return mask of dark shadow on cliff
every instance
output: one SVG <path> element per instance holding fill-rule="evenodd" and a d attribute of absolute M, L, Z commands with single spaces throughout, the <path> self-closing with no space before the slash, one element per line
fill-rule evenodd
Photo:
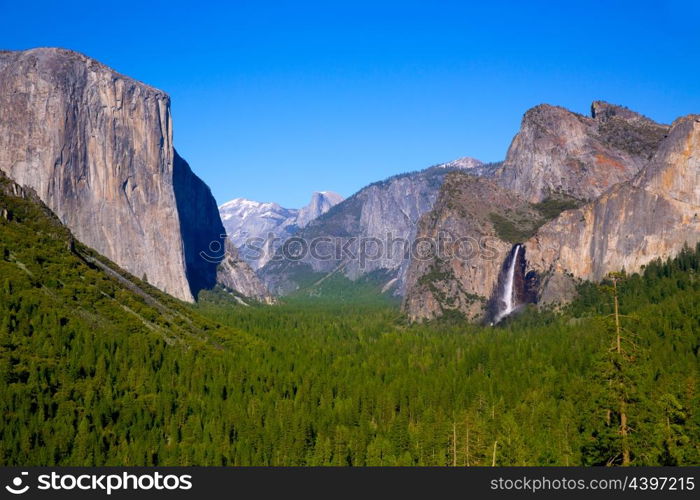
<path fill-rule="evenodd" d="M 217 268 L 224 255 L 225 230 L 222 224 L 216 203 L 208 186 L 192 172 L 187 162 L 174 151 L 174 167 L 173 182 L 177 208 L 179 214 L 181 231 L 186 261 L 186 273 L 192 294 L 196 298 L 201 289 L 212 289 L 216 284 Z"/>
<path fill-rule="evenodd" d="M 516 254 L 516 248 L 518 248 L 517 259 L 513 268 L 512 299 L 514 307 L 512 313 L 516 313 L 526 304 L 533 304 L 537 302 L 539 287 L 539 277 L 535 271 L 527 271 L 526 249 L 521 243 L 514 244 L 502 265 L 495 288 L 487 304 L 486 311 L 485 324 L 493 324 L 505 319 L 506 316 L 499 317 L 506 306 L 504 296 L 512 261 Z"/>

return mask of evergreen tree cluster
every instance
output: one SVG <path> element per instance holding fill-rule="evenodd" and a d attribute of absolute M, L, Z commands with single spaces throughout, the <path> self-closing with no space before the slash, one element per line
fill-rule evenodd
<path fill-rule="evenodd" d="M 580 298 L 561 313 L 531 309 L 495 328 L 448 321 L 409 326 L 393 303 L 330 303 L 298 300 L 273 307 L 235 305 L 222 293 L 205 293 L 196 307 L 181 303 L 126 273 L 81 244 L 44 208 L 30 200 L 3 195 L 0 193 L 0 260 L 0 465 L 460 465 L 620 465 L 625 448 L 631 465 L 700 465 L 700 401 L 697 390 L 700 347 L 700 247 L 686 250 L 674 260 L 649 264 L 643 273 L 626 276 L 615 283 L 624 348 L 619 354 L 612 348 L 616 339 L 610 283 L 582 285 Z M 620 433 L 623 412 L 628 434 Z"/>

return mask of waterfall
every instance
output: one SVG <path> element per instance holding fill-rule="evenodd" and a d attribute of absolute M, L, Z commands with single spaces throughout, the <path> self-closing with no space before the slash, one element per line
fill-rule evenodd
<path fill-rule="evenodd" d="M 514 250 L 510 256 L 510 263 L 501 295 L 499 298 L 499 309 L 494 319 L 494 323 L 498 323 L 504 318 L 512 313 L 517 306 L 514 294 L 514 279 L 516 266 L 521 245 L 517 244 L 514 248 Z"/>

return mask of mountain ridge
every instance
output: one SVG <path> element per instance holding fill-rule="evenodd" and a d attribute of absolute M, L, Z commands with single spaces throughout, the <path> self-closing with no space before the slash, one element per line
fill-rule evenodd
<path fill-rule="evenodd" d="M 343 200 L 343 196 L 331 191 L 320 191 L 312 193 L 310 203 L 299 209 L 285 208 L 274 202 L 260 202 L 244 198 L 235 198 L 220 205 L 218 209 L 220 215 L 229 240 L 238 249 L 241 256 L 254 270 L 261 269 L 272 257 L 281 244 L 310 222 L 324 213 Z"/>
<path fill-rule="evenodd" d="M 308 252 L 302 259 L 279 254 L 258 271 L 270 291 L 274 294 L 285 295 L 298 289 L 305 276 L 340 272 L 352 281 L 368 274 L 380 272 L 385 281 L 379 288 L 396 295 L 403 295 L 409 260 L 405 252 L 410 252 L 419 218 L 432 207 L 445 176 L 454 171 L 461 171 L 474 175 L 491 175 L 499 164 L 485 164 L 473 158 L 464 157 L 454 161 L 434 165 L 418 171 L 401 173 L 367 185 L 311 222 L 295 236 L 310 244 L 315 240 L 321 242 L 318 246 L 318 254 L 330 256 L 324 259 L 316 258 Z M 361 262 L 361 240 L 369 244 L 378 240 L 383 242 L 385 252 L 380 256 Z"/>
<path fill-rule="evenodd" d="M 431 273 L 431 268 L 414 262 L 410 268 L 411 284 L 404 300 L 403 310 L 414 320 L 433 319 L 453 309 L 473 320 L 484 319 L 487 313 L 485 306 L 495 295 L 500 267 L 510 253 L 513 244 L 522 244 L 517 282 L 530 289 L 517 291 L 523 296 L 532 297 L 533 278 L 538 283 L 537 300 L 545 304 L 569 302 L 576 293 L 576 279 L 600 280 L 607 272 L 625 269 L 633 273 L 653 259 L 672 257 L 686 245 L 693 246 L 700 238 L 698 196 L 687 186 L 697 186 L 700 169 L 692 159 L 700 147 L 689 128 L 696 120 L 693 115 L 677 119 L 671 126 L 659 124 L 629 109 L 596 100 L 591 107 L 591 118 L 555 106 L 539 105 L 525 112 L 521 129 L 513 140 L 506 159 L 491 179 L 541 212 L 541 217 L 518 219 L 498 213 L 498 208 L 487 197 L 468 191 L 465 180 L 455 179 L 453 190 L 467 190 L 467 195 L 476 196 L 495 225 L 493 245 L 499 248 L 492 266 L 448 259 L 439 265 L 451 273 Z M 470 235 L 473 214 L 451 211 L 444 203 L 436 206 L 437 212 L 425 215 L 419 239 L 442 228 L 454 234 Z M 482 272 L 477 280 L 469 270 L 476 267 Z"/>
<path fill-rule="evenodd" d="M 542 227 L 525 245 L 529 250 L 529 267 L 543 274 L 558 274 L 562 280 L 567 274 L 579 279 L 598 281 L 609 272 L 623 269 L 629 272 L 637 272 L 654 259 L 674 257 L 686 246 L 694 247 L 700 239 L 700 162 L 697 155 L 700 150 L 700 115 L 687 115 L 674 121 L 667 137 L 649 164 L 632 179 L 613 188 L 597 199 L 577 209 L 566 213 Z"/>
<path fill-rule="evenodd" d="M 669 128 L 667 125 L 658 124 L 639 114 L 625 108 L 596 100 L 591 107 L 591 116 L 585 116 L 568 110 L 560 106 L 541 104 L 530 109 L 524 114 L 520 129 L 512 141 L 502 165 L 495 175 L 501 185 L 524 196 L 530 202 L 537 203 L 556 195 L 561 195 L 584 201 L 589 201 L 596 198 L 609 188 L 634 176 L 644 165 L 663 139 Z M 633 141 L 637 146 L 629 147 Z"/>

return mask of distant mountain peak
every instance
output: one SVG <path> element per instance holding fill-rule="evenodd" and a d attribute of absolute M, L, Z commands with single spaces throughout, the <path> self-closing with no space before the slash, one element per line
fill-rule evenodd
<path fill-rule="evenodd" d="M 477 159 L 470 157 L 465 156 L 449 162 L 445 163 L 439 165 L 439 167 L 446 168 L 471 169 L 483 165 L 483 162 Z"/>
<path fill-rule="evenodd" d="M 326 212 L 344 199 L 341 195 L 331 191 L 319 191 L 312 193 L 310 201 L 307 205 L 299 209 L 285 208 L 274 202 L 261 202 L 244 198 L 235 198 L 219 206 L 219 212 L 229 239 L 235 246 L 241 249 L 241 256 L 255 269 L 262 267 L 271 258 L 278 247 L 298 229 L 304 227 L 310 222 Z M 260 248 L 256 249 L 250 247 L 251 242 Z"/>
<path fill-rule="evenodd" d="M 295 223 L 297 227 L 301 228 L 306 226 L 310 222 L 329 210 L 333 206 L 341 202 L 344 198 L 337 193 L 329 191 L 312 192 L 311 200 L 306 206 L 299 209 Z"/>

